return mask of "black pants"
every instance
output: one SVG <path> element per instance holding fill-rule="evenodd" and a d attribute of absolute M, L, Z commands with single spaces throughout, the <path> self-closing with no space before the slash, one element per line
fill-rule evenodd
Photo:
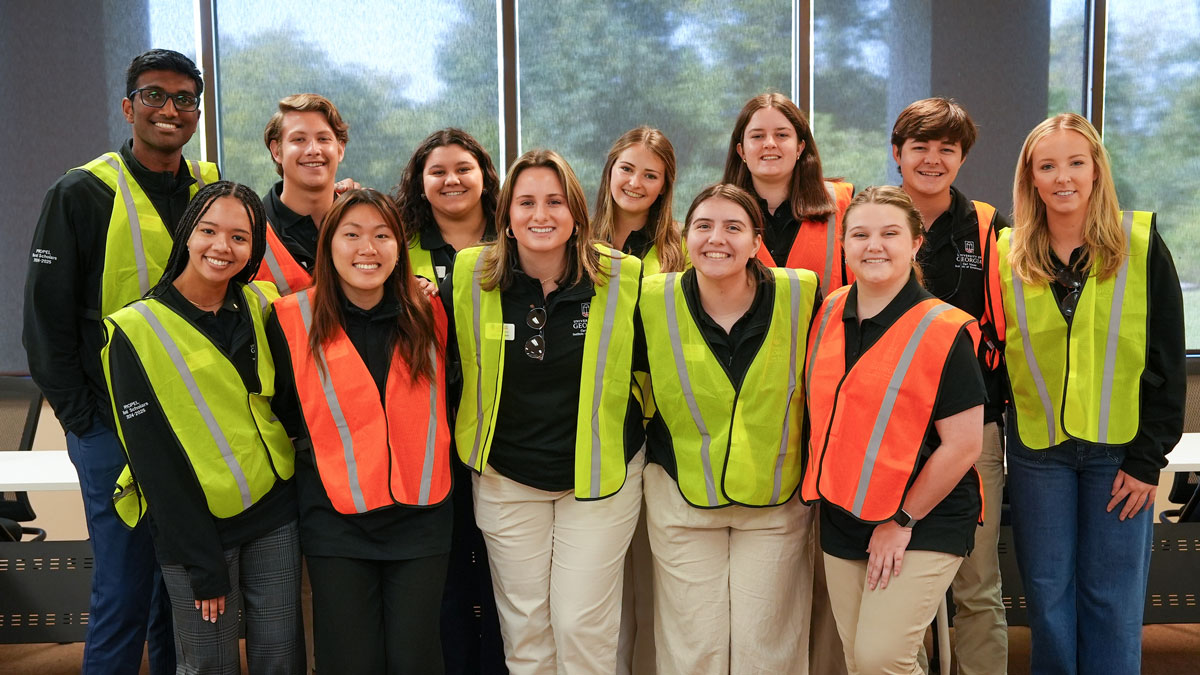
<path fill-rule="evenodd" d="M 447 675 L 508 675 L 484 538 L 475 522 L 471 485 L 471 470 L 455 461 L 454 472 L 454 529 L 448 576 L 442 602 L 441 628 L 443 640 L 443 655 Z"/>
<path fill-rule="evenodd" d="M 444 671 L 438 621 L 447 567 L 448 554 L 408 560 L 387 561 L 311 556 L 307 560 L 313 596 L 314 653 L 319 675 L 333 675 L 341 673 L 386 673 L 390 675 L 439 675 Z"/>

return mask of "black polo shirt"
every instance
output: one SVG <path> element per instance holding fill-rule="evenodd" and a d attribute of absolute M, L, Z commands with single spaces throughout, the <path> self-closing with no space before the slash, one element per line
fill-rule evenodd
<path fill-rule="evenodd" d="M 587 320 L 596 290 L 586 276 L 581 282 L 543 296 L 540 280 L 528 276 L 518 269 L 509 288 L 500 291 L 503 323 L 512 326 L 512 339 L 505 343 L 502 382 L 488 465 L 502 475 L 528 486 L 547 491 L 573 490 L 574 482 L 577 419 Z M 632 394 L 632 371 L 630 372 L 631 392 L 625 418 L 625 455 L 627 460 L 641 448 L 644 438 L 640 407 Z M 439 293 L 453 324 L 453 275 L 445 277 Z M 540 334 L 544 337 L 544 358 L 538 361 L 527 355 L 525 345 L 529 339 Z M 543 330 L 534 329 L 526 322 L 531 310 L 544 306 L 547 317 Z"/>
<path fill-rule="evenodd" d="M 935 551 L 961 556 L 969 554 L 973 548 L 975 529 L 981 509 L 977 473 L 971 468 L 939 504 L 914 527 L 908 549 Z M 940 381 L 938 396 L 918 462 L 918 472 L 941 443 L 932 422 L 946 418 L 984 403 L 987 397 L 970 336 L 964 330 L 955 342 Z M 859 321 L 857 311 L 857 285 L 850 288 L 842 318 L 845 331 L 845 356 L 847 367 L 851 367 L 910 308 L 931 296 L 916 280 L 914 275 L 891 302 L 876 316 Z M 867 548 L 875 525 L 865 523 L 837 507 L 826 502 L 821 509 L 821 545 L 824 552 L 842 559 L 863 560 L 868 559 Z"/>
<path fill-rule="evenodd" d="M 786 200 L 778 206 L 773 214 L 769 210 L 767 202 L 760 198 L 758 202 L 764 219 L 764 227 L 763 243 L 778 267 L 785 266 L 789 256 L 791 248 L 802 224 L 793 216 L 790 200 Z"/>
<path fill-rule="evenodd" d="M 439 278 L 431 280 L 439 284 L 453 273 L 454 261 L 457 251 L 451 244 L 447 243 L 435 221 L 431 219 L 429 222 L 423 223 L 419 229 L 419 247 L 430 252 L 436 274 L 440 272 Z M 494 229 L 485 225 L 484 238 L 480 243 L 485 243 L 495 239 Z"/>
<path fill-rule="evenodd" d="M 987 277 L 984 257 L 986 248 L 979 238 L 977 213 L 972 201 L 956 188 L 951 187 L 951 204 L 947 211 L 937 218 L 927 230 L 924 243 L 918 253 L 917 260 L 922 269 L 925 287 L 932 295 L 965 311 L 977 319 L 982 319 L 986 303 L 985 292 Z M 1001 422 L 1007 396 L 1007 375 L 1003 365 L 994 370 L 988 369 L 981 344 L 979 360 L 988 398 L 984 412 L 984 422 Z M 998 211 L 992 220 L 997 230 L 1010 227 L 1007 221 Z M 987 250 L 987 255 L 996 256 L 996 250 Z"/>
<path fill-rule="evenodd" d="M 262 201 L 267 218 L 280 240 L 295 260 L 307 271 L 311 272 L 315 259 L 319 228 L 311 216 L 297 214 L 282 202 L 283 180 L 276 183 L 263 197 Z"/>
<path fill-rule="evenodd" d="M 644 259 L 654 245 L 653 238 L 645 226 L 644 227 L 640 229 L 631 231 L 627 236 L 625 242 L 621 248 L 621 252 L 630 254 L 640 259 Z"/>

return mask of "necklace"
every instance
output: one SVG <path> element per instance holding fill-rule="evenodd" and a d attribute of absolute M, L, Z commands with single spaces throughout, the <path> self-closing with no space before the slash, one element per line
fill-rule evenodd
<path fill-rule="evenodd" d="M 188 298 L 188 301 L 196 307 L 207 312 L 214 312 L 224 304 L 224 298 L 218 301 L 207 305 L 203 305 Z"/>

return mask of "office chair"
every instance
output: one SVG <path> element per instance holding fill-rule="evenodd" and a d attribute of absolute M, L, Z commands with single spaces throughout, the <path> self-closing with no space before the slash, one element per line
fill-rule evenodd
<path fill-rule="evenodd" d="M 28 376 L 2 375 L 0 379 L 0 451 L 30 451 L 36 433 L 42 402 L 41 392 Z M 31 541 L 40 541 L 46 539 L 46 533 L 43 529 L 24 526 L 20 524 L 36 519 L 36 515 L 31 506 L 26 492 L 2 492 L 0 496 L 0 541 L 20 541 L 26 536 L 32 536 Z"/>
<path fill-rule="evenodd" d="M 1200 472 L 1177 472 L 1174 477 L 1167 499 L 1172 503 L 1181 505 L 1181 508 L 1164 510 L 1159 515 L 1159 523 L 1185 522 L 1200 522 L 1200 509 L 1196 509 L 1200 501 Z M 1187 391 L 1185 407 L 1184 432 L 1189 433 L 1200 432 L 1200 369 L 1193 361 L 1199 361 L 1190 357 L 1187 362 Z"/>

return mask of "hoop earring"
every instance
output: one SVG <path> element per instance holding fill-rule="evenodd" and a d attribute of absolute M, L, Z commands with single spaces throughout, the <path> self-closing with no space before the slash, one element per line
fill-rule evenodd
<path fill-rule="evenodd" d="M 506 237 L 513 239 L 515 239 L 511 226 L 507 226 L 505 229 L 504 233 Z"/>

